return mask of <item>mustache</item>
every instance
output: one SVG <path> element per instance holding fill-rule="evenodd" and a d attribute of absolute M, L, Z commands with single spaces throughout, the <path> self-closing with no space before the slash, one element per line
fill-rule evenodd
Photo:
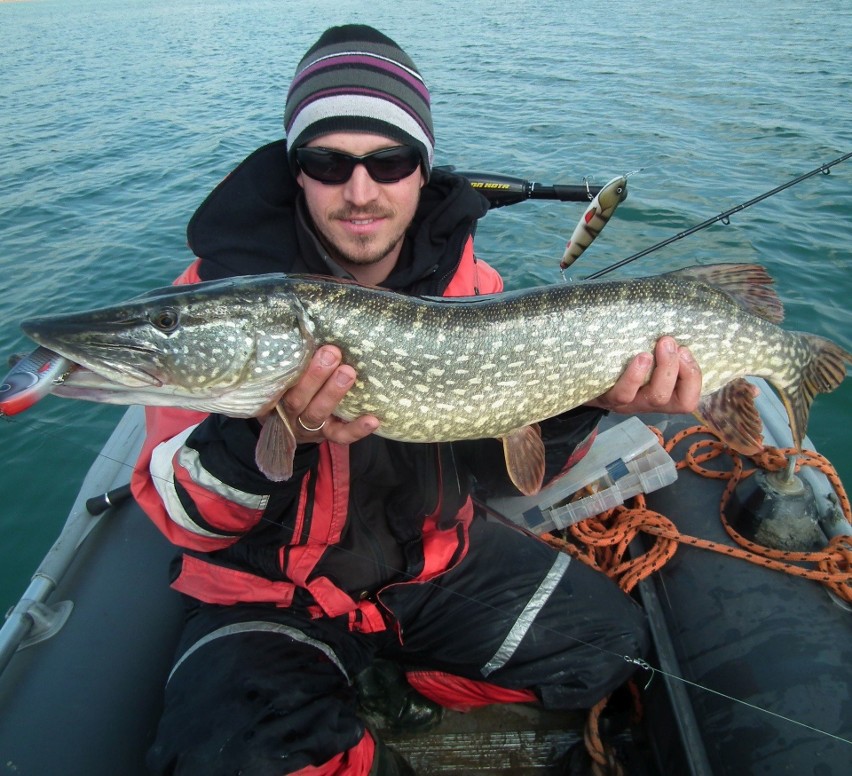
<path fill-rule="evenodd" d="M 347 207 L 333 211 L 329 214 L 331 218 L 338 220 L 356 220 L 369 219 L 392 218 L 396 212 L 390 209 L 373 207 L 371 208 L 357 208 Z"/>

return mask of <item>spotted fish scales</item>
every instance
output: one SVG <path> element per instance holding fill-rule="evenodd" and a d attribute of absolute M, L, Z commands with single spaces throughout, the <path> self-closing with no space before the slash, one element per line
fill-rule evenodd
<path fill-rule="evenodd" d="M 420 300 L 344 285 L 330 291 L 326 282 L 294 280 L 294 290 L 316 327 L 312 332 L 318 341 L 338 345 L 359 376 L 355 386 L 338 410 L 347 419 L 371 413 L 382 419 L 382 435 L 408 441 L 430 441 L 495 436 L 573 408 L 607 391 L 636 352 L 652 350 L 657 338 L 668 333 L 690 348 L 704 370 L 704 391 L 709 394 L 740 375 L 771 377 L 777 372 L 789 384 L 811 353 L 799 337 L 737 306 L 729 296 L 706 285 L 661 276 L 631 281 L 554 286 L 460 302 Z M 374 327 L 376 318 L 392 319 L 394 326 Z M 327 313 L 338 307 L 351 310 L 345 317 Z"/>

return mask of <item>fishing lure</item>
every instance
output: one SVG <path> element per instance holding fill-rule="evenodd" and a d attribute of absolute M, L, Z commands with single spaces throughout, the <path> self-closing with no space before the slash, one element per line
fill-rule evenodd
<path fill-rule="evenodd" d="M 627 176 L 623 175 L 610 180 L 593 199 L 581 217 L 566 246 L 560 265 L 562 271 L 569 267 L 587 249 L 610 219 L 618 206 L 627 196 Z"/>
<path fill-rule="evenodd" d="M 51 392 L 57 384 L 62 382 L 67 375 L 76 365 L 71 361 L 44 347 L 39 347 L 30 353 L 10 360 L 15 362 L 0 386 L 0 415 L 9 416 L 17 414 L 27 409 Z"/>

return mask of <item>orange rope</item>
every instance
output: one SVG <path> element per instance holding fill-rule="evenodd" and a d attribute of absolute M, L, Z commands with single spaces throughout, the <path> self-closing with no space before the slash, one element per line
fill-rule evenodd
<path fill-rule="evenodd" d="M 546 541 L 612 577 L 628 593 L 639 581 L 660 570 L 675 553 L 680 543 L 743 559 L 761 566 L 822 583 L 844 600 L 852 604 L 852 536 L 838 536 L 831 539 L 824 550 L 813 552 L 792 552 L 768 548 L 744 538 L 729 524 L 724 510 L 738 483 L 755 472 L 756 468 L 746 470 L 742 456 L 732 451 L 716 439 L 703 439 L 692 443 L 676 467 L 680 469 L 688 468 L 700 476 L 727 481 L 720 503 L 720 518 L 727 533 L 740 547 L 735 547 L 683 534 L 663 515 L 647 508 L 644 493 L 633 497 L 631 506 L 623 505 L 570 526 L 563 537 L 547 534 L 542 535 Z M 835 470 L 824 457 L 812 451 L 803 451 L 796 463 L 797 472 L 804 466 L 813 466 L 824 473 L 837 494 L 839 504 L 847 521 L 852 523 L 852 511 L 848 497 Z M 766 471 L 779 471 L 787 467 L 787 456 L 798 451 L 769 448 L 748 459 Z M 654 537 L 654 544 L 642 555 L 630 560 L 627 556 L 629 544 L 640 532 Z M 707 429 L 696 426 L 677 433 L 665 446 L 668 452 L 691 435 L 710 433 Z M 733 463 L 731 470 L 708 469 L 703 464 L 727 454 Z M 811 563 L 817 568 L 806 568 L 796 563 Z"/>
<path fill-rule="evenodd" d="M 836 493 L 839 505 L 847 522 L 852 524 L 852 508 L 839 477 L 829 461 L 816 452 L 774 448 L 767 448 L 758 455 L 746 457 L 756 468 L 745 469 L 744 457 L 729 449 L 706 428 L 695 425 L 678 433 L 665 443 L 659 430 L 651 428 L 671 455 L 675 447 L 692 436 L 700 434 L 711 436 L 691 443 L 676 468 L 688 468 L 702 477 L 727 481 L 720 503 L 720 518 L 727 534 L 740 546 L 736 547 L 682 534 L 668 518 L 647 508 L 644 493 L 634 497 L 630 506 L 620 506 L 567 528 L 562 537 L 547 533 L 542 536 L 544 540 L 613 578 L 628 593 L 642 580 L 660 570 L 675 553 L 680 543 L 745 560 L 764 567 L 821 583 L 845 601 L 852 603 L 852 536 L 836 536 L 830 540 L 824 550 L 816 552 L 791 552 L 768 548 L 744 538 L 728 523 L 725 510 L 738 484 L 759 469 L 772 472 L 787 468 L 789 455 L 798 454 L 795 471 L 806 465 L 816 468 L 825 475 Z M 609 699 L 604 697 L 589 713 L 584 736 L 586 747 L 593 761 L 595 772 L 617 774 L 621 772 L 612 752 L 599 735 L 599 718 Z M 654 538 L 653 544 L 643 555 L 630 559 L 627 554 L 630 543 L 641 532 Z M 725 455 L 733 462 L 730 470 L 708 468 L 703 465 Z M 799 563 L 810 564 L 816 568 L 803 567 Z"/>
<path fill-rule="evenodd" d="M 600 717 L 609 699 L 609 695 L 596 704 L 590 711 L 584 731 L 584 743 L 592 761 L 592 776 L 623 776 L 624 771 L 612 748 L 605 743 L 599 732 L 599 725 Z"/>

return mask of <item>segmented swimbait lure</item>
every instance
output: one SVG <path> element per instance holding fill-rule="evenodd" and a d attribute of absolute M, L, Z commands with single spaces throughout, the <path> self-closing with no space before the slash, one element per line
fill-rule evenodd
<path fill-rule="evenodd" d="M 581 217 L 567 244 L 560 263 L 560 269 L 564 270 L 576 261 L 594 240 L 610 219 L 618 206 L 627 196 L 627 176 L 622 175 L 610 180 L 593 199 Z"/>

